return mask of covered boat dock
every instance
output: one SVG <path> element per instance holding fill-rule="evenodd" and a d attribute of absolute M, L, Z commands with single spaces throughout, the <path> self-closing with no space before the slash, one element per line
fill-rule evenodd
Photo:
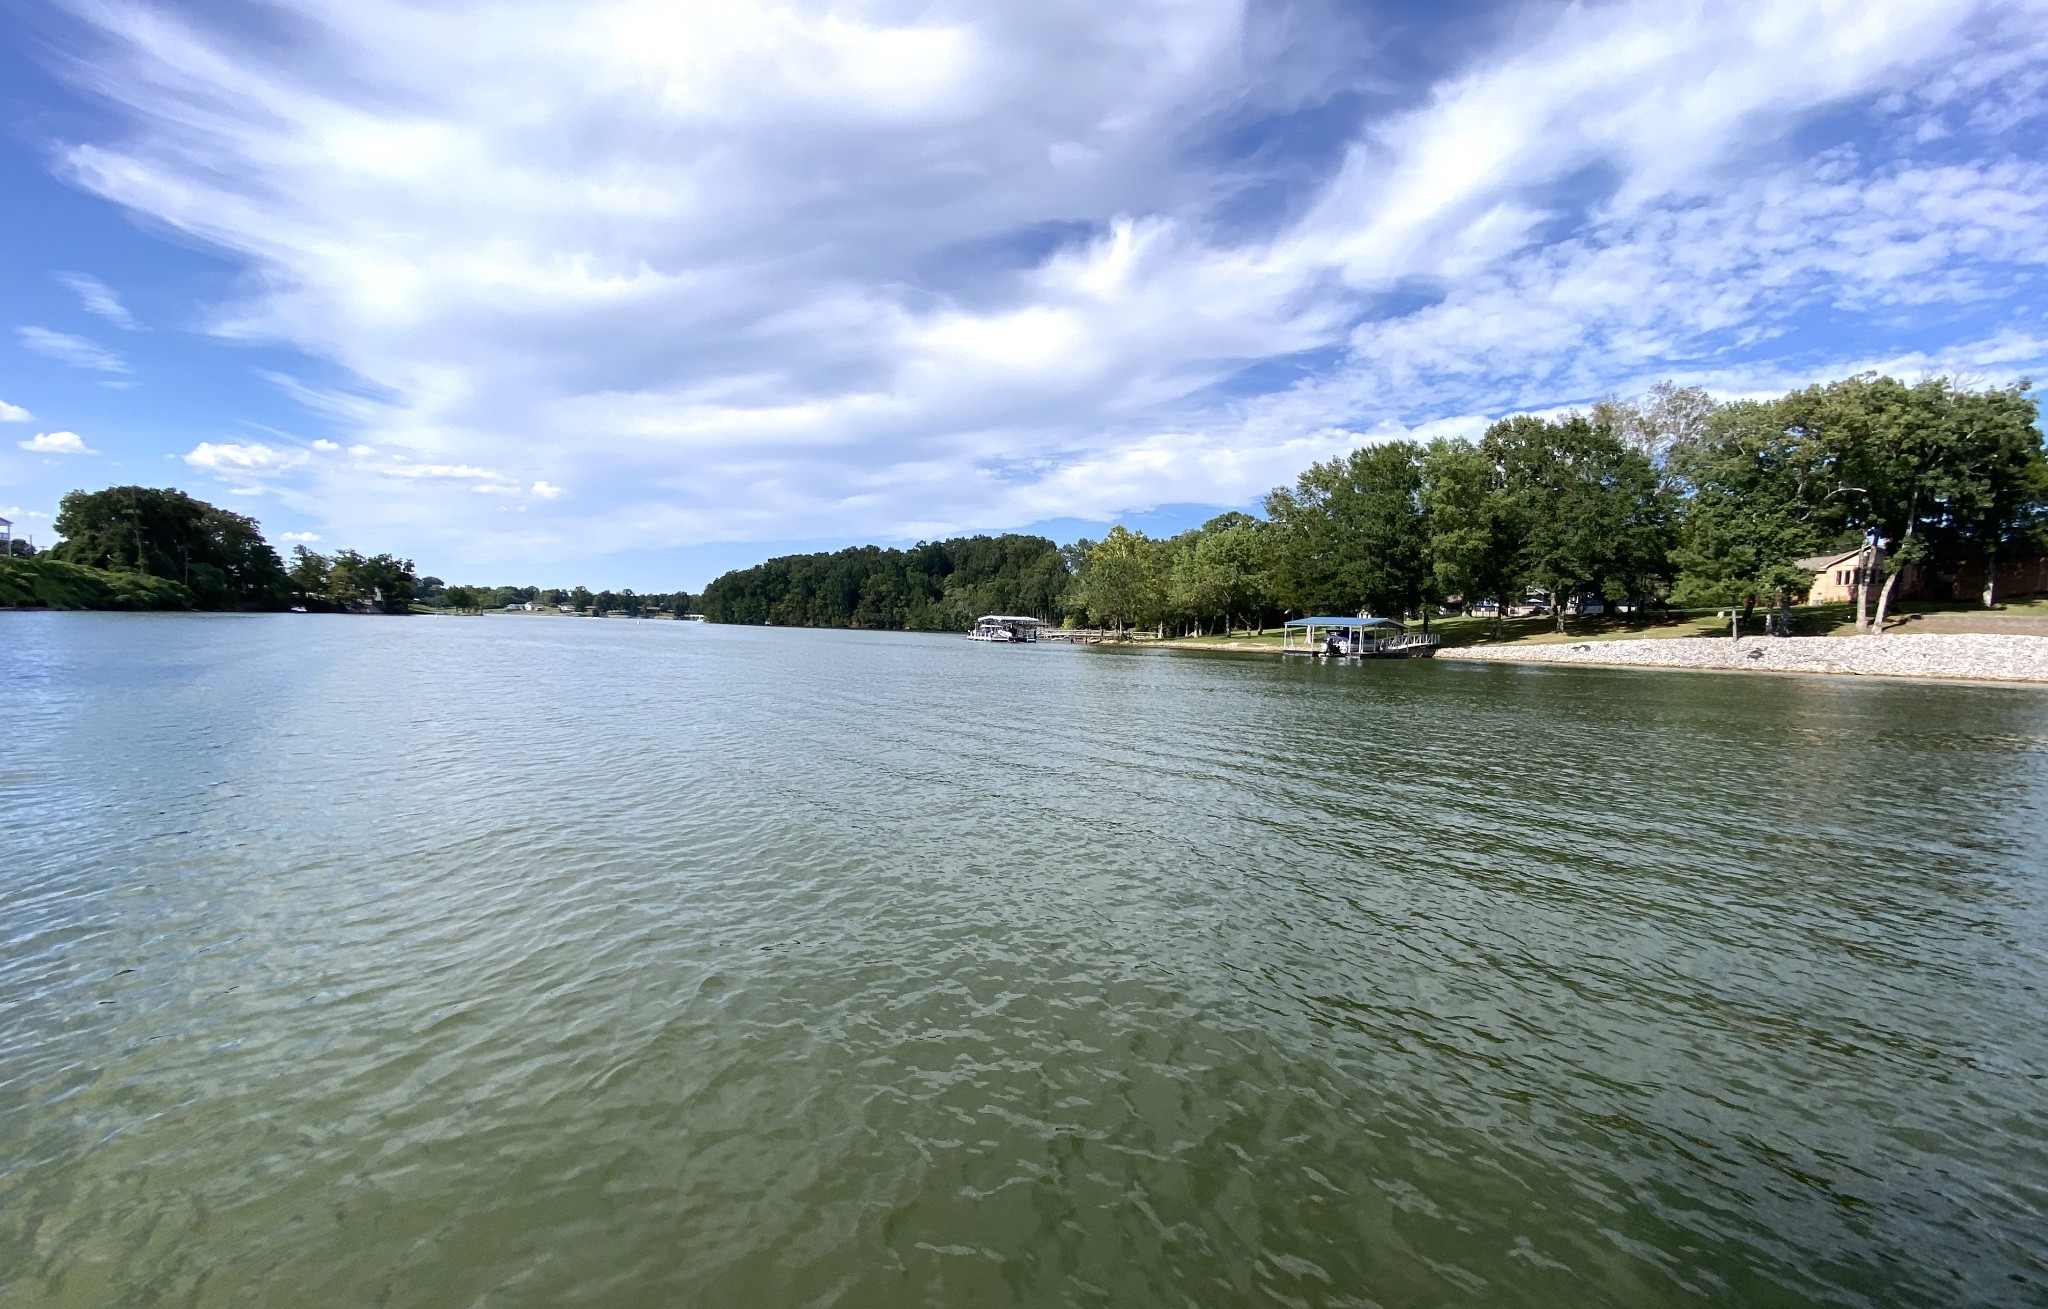
<path fill-rule="evenodd" d="M 1031 643 L 1039 640 L 1041 631 L 1047 626 L 1044 620 L 1028 616 L 1006 615 L 985 615 L 980 618 L 969 636 L 971 640 L 1001 643 Z"/>
<path fill-rule="evenodd" d="M 1289 620 L 1284 624 L 1282 648 L 1283 655 L 1323 659 L 1351 659 L 1431 656 L 1442 638 L 1434 634 L 1408 633 L 1396 620 L 1365 616 L 1353 617 L 1319 616 Z"/>

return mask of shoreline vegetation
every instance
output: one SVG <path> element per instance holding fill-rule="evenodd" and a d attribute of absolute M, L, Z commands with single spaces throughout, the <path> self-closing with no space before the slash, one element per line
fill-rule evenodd
<path fill-rule="evenodd" d="M 1636 400 L 1610 399 L 1560 417 L 1514 416 L 1492 424 L 1477 440 L 1385 441 L 1314 465 L 1264 498 L 1264 517 L 1231 512 L 1165 540 L 1117 525 L 1103 539 L 1060 546 L 1040 536 L 979 537 L 781 557 L 723 575 L 707 585 L 701 607 L 710 622 L 966 632 L 981 613 L 1013 613 L 1149 644 L 1262 649 L 1265 637 L 1215 639 L 1217 634 L 1270 630 L 1292 616 L 1372 614 L 1445 635 L 1447 646 L 1532 639 L 1653 639 L 1675 623 L 1684 635 L 1826 636 L 1845 621 L 1852 634 L 1882 635 L 1932 605 L 2000 614 L 2000 585 L 2038 585 L 2048 547 L 2048 463 L 2029 382 L 1975 391 L 1942 377 L 1911 384 L 1869 373 L 1762 401 L 1718 402 L 1701 390 L 1663 383 Z M 1849 600 L 1846 608 L 1809 605 L 1821 583 Z"/>
<path fill-rule="evenodd" d="M 1910 384 L 1869 373 L 1762 401 L 1717 402 L 1701 390 L 1662 383 L 1634 401 L 1612 398 L 1560 417 L 1509 416 L 1478 437 L 1386 441 L 1313 465 L 1263 499 L 1264 517 L 1234 511 L 1164 540 L 1117 524 L 1098 542 L 1006 533 L 779 557 L 717 577 L 701 595 L 447 585 L 390 554 L 316 553 L 299 544 L 288 567 L 249 519 L 173 491 L 128 486 L 64 496 L 55 526 L 63 541 L 42 556 L 0 559 L 0 607 L 418 613 L 533 612 L 598 616 L 701 616 L 729 624 L 965 633 L 982 613 L 1019 613 L 1131 644 L 1198 650 L 1277 651 L 1280 623 L 1302 614 L 1379 615 L 1440 635 L 1444 657 L 1644 663 L 1660 652 L 1675 668 L 1713 665 L 1704 637 L 1742 648 L 1745 667 L 1779 666 L 1741 641 L 1762 634 L 1780 642 L 1910 634 L 2048 640 L 2048 603 L 1999 594 L 1999 585 L 2040 586 L 2048 550 L 2048 462 L 2030 382 L 1974 391 L 1943 377 Z M 1537 649 L 1624 642 L 1642 647 L 1610 660 Z"/>
<path fill-rule="evenodd" d="M 0 608 L 246 612 L 283 611 L 390 615 L 520 609 L 608 616 L 684 616 L 694 601 L 686 591 L 641 596 L 632 591 L 544 590 L 534 587 L 445 585 L 438 577 L 420 577 L 412 560 L 345 549 L 324 555 L 297 544 L 288 567 L 262 535 L 257 520 L 206 503 L 175 489 L 126 486 L 95 492 L 74 491 L 63 497 L 54 525 L 61 542 L 40 554 L 15 541 L 0 562 Z"/>

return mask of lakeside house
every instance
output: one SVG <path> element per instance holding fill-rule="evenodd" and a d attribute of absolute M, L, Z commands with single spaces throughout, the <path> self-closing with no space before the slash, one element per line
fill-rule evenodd
<path fill-rule="evenodd" d="M 1926 568 L 1914 562 L 1902 567 L 1893 598 L 1945 600 L 1974 597 L 1983 593 L 1986 577 L 1984 561 L 1970 561 L 1950 571 Z M 1815 574 L 1806 598 L 1807 605 L 1854 602 L 1858 580 L 1860 547 L 1796 560 L 1797 567 Z M 2048 593 L 2048 558 L 2014 558 L 1997 562 L 1995 594 L 2000 597 Z M 1867 581 L 1873 591 L 1884 583 L 1882 568 L 1871 567 Z"/>
<path fill-rule="evenodd" d="M 1861 546 L 1844 551 L 1802 558 L 1796 561 L 1796 567 L 1816 574 L 1807 595 L 1807 604 L 1839 603 L 1853 601 L 1858 580 L 1859 557 L 1862 550 Z M 1908 579 L 1901 577 L 1902 589 Z"/>

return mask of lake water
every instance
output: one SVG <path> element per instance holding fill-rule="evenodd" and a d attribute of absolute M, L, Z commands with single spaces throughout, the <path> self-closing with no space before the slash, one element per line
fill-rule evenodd
<path fill-rule="evenodd" d="M 26 1306 L 1531 1306 L 2048 1304 L 2048 695 L 2040 690 L 1417 662 L 1326 668 L 1263 659 L 976 644 L 956 638 L 566 620 L 0 614 L 0 1304 Z"/>

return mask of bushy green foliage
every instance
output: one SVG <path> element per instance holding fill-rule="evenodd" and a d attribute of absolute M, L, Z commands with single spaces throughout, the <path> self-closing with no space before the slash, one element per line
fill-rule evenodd
<path fill-rule="evenodd" d="M 1279 488 L 1267 496 L 1266 509 L 1278 535 L 1272 556 L 1275 587 L 1287 607 L 1298 612 L 1349 614 L 1361 610 L 1396 618 L 1419 607 L 1429 589 L 1428 542 L 1423 496 L 1423 450 L 1414 443 L 1395 441 L 1364 447 L 1346 456 L 1311 465 L 1292 488 Z"/>
<path fill-rule="evenodd" d="M 311 611 L 354 612 L 370 609 L 387 614 L 408 613 L 419 587 L 412 562 L 385 553 L 367 557 L 353 550 L 340 550 L 329 558 L 302 545 L 295 547 L 289 579 L 297 600 Z"/>
<path fill-rule="evenodd" d="M 57 609 L 170 610 L 195 608 L 193 594 L 181 584 L 134 571 L 102 569 L 71 563 L 46 555 L 0 559 L 0 607 L 41 607 Z"/>
<path fill-rule="evenodd" d="M 714 622 L 906 630 L 966 631 L 979 615 L 993 612 L 1048 616 L 1057 610 L 1069 577 L 1057 546 L 1041 537 L 1006 535 L 921 543 L 907 550 L 860 547 L 829 553 L 778 557 L 751 568 L 728 573 L 710 583 L 701 599 L 702 612 Z"/>
<path fill-rule="evenodd" d="M 1232 513 L 1163 541 L 1118 525 L 1102 539 L 1057 548 L 1037 537 L 966 538 L 895 551 L 870 547 L 772 560 L 712 582 L 702 608 L 716 622 L 964 630 L 979 612 L 1038 614 L 1096 626 L 1193 632 L 1307 611 L 1423 619 L 1450 597 L 1508 607 L 1538 594 L 1562 626 L 1567 609 L 1618 600 L 1637 612 L 1662 604 L 1788 606 L 1812 581 L 1799 558 L 1868 539 L 1879 543 L 1872 569 L 1893 580 L 1907 563 L 1954 569 L 2048 546 L 2048 463 L 2027 385 L 1971 392 L 1944 378 L 1909 385 L 1870 374 L 1764 401 L 1720 405 L 1700 389 L 1661 383 L 1640 401 L 1604 400 L 1583 415 L 1507 417 L 1477 439 L 1377 443 L 1313 466 L 1266 498 L 1267 520 Z"/>
<path fill-rule="evenodd" d="M 273 609 L 285 606 L 289 591 L 281 561 L 262 536 L 254 520 L 196 499 L 178 490 L 123 486 L 96 492 L 72 491 L 62 498 L 54 526 L 63 539 L 50 553 L 57 560 L 103 570 L 145 575 L 182 584 L 200 609 Z"/>

